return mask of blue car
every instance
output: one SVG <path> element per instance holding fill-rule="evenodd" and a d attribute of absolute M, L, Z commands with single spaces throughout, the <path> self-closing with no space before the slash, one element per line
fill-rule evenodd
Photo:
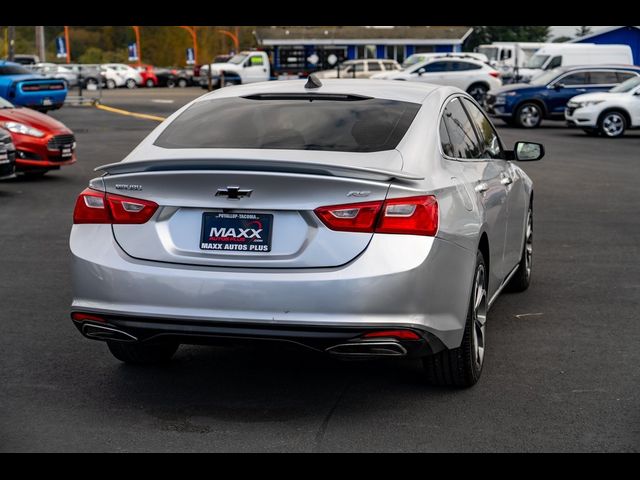
<path fill-rule="evenodd" d="M 41 111 L 46 111 L 60 108 L 64 103 L 67 93 L 67 89 L 63 80 L 48 78 L 33 72 L 19 64 L 6 61 L 0 61 L 0 96 L 15 105 L 29 107 Z"/>
<path fill-rule="evenodd" d="M 498 89 L 489 91 L 485 98 L 485 108 L 489 114 L 502 119 L 507 123 L 525 128 L 534 128 L 539 127 L 543 119 L 564 120 L 564 113 L 567 102 L 573 97 L 581 94 L 600 91 L 606 91 L 628 79 L 640 75 L 640 67 L 613 65 L 599 65 L 597 66 L 578 66 L 557 68 L 546 72 L 535 78 L 528 84 L 511 84 Z"/>

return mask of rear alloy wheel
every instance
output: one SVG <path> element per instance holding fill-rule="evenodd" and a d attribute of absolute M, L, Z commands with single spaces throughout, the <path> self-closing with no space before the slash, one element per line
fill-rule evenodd
<path fill-rule="evenodd" d="M 153 88 L 155 85 L 152 79 L 147 79 L 145 83 L 145 84 L 147 88 Z"/>
<path fill-rule="evenodd" d="M 166 85 L 169 88 L 174 88 L 176 85 L 175 81 L 172 79 L 168 79 Z"/>
<path fill-rule="evenodd" d="M 485 356 L 486 334 L 486 324 L 488 303 L 487 298 L 487 273 L 483 255 L 478 250 L 477 255 L 475 273 L 466 322 L 462 340 L 460 347 L 454 349 L 446 350 L 424 358 L 423 363 L 425 372 L 428 382 L 435 385 L 465 388 L 473 386 L 480 378 Z"/>
<path fill-rule="evenodd" d="M 133 89 L 137 87 L 137 85 L 134 79 L 127 79 L 125 83 L 126 87 L 130 89 Z"/>
<path fill-rule="evenodd" d="M 532 207 L 530 206 L 528 210 L 526 222 L 525 236 L 523 249 L 520 262 L 519 261 L 518 269 L 508 283 L 506 290 L 512 292 L 521 292 L 526 290 L 530 285 L 532 269 L 533 243 L 533 216 Z"/>
<path fill-rule="evenodd" d="M 606 112 L 600 119 L 599 124 L 599 129 L 603 136 L 610 138 L 614 138 L 621 137 L 626 130 L 627 122 L 624 114 L 618 111 Z"/>
<path fill-rule="evenodd" d="M 482 103 L 486 95 L 488 88 L 485 84 L 478 83 L 470 86 L 467 93 L 474 98 L 477 102 Z"/>
<path fill-rule="evenodd" d="M 106 81 L 106 85 L 108 89 L 114 89 L 116 88 L 116 84 L 114 80 L 113 79 L 109 79 Z"/>
<path fill-rule="evenodd" d="M 109 349 L 113 356 L 119 360 L 129 364 L 150 364 L 164 362 L 170 360 L 177 350 L 180 344 L 173 342 L 151 343 L 150 344 L 142 343 L 132 343 L 113 341 L 108 341 L 107 344 Z"/>
<path fill-rule="evenodd" d="M 181 88 L 183 88 L 187 87 L 187 83 L 188 83 L 186 79 L 182 78 L 180 78 L 177 83 L 177 86 Z"/>
<path fill-rule="evenodd" d="M 518 108 L 516 115 L 516 121 L 518 125 L 523 128 L 538 128 L 542 121 L 542 111 L 540 106 L 534 103 L 525 103 Z"/>

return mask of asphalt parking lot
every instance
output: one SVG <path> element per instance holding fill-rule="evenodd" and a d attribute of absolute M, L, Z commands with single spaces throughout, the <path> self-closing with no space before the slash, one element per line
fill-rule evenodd
<path fill-rule="evenodd" d="M 10 451 L 640 451 L 640 261 L 640 216 L 637 209 L 640 178 L 640 131 L 618 140 L 591 138 L 558 122 L 546 122 L 543 128 L 528 133 L 496 123 L 507 145 L 520 138 L 545 143 L 547 158 L 523 166 L 535 182 L 535 227 L 533 283 L 527 293 L 502 295 L 489 314 L 487 359 L 481 380 L 473 389 L 458 391 L 422 385 L 419 367 L 415 362 L 342 362 L 302 351 L 262 347 L 222 348 L 182 346 L 172 363 L 164 367 L 129 367 L 113 358 L 104 344 L 82 338 L 68 318 L 71 299 L 68 240 L 75 197 L 95 175 L 93 167 L 121 160 L 157 123 L 87 107 L 66 107 L 50 114 L 76 131 L 79 163 L 36 180 L 17 179 L 0 183 L 0 451 Z M 154 115 L 167 115 L 204 91 L 198 88 L 104 92 L 104 104 Z"/>

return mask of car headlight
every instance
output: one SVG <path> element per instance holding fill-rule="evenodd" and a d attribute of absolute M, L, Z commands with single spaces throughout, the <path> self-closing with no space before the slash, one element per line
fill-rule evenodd
<path fill-rule="evenodd" d="M 6 122 L 2 125 L 9 131 L 14 133 L 36 137 L 41 138 L 45 136 L 45 133 L 40 130 L 21 123 L 15 122 Z"/>
<path fill-rule="evenodd" d="M 507 99 L 507 97 L 511 97 L 516 95 L 516 92 L 505 92 L 507 93 L 502 93 L 497 95 L 496 97 L 495 104 L 498 105 L 502 105 L 506 103 Z"/>

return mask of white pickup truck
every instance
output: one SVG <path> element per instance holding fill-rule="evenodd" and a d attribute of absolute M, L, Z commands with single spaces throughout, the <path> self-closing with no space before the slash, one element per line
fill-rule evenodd
<path fill-rule="evenodd" d="M 260 51 L 242 51 L 234 56 L 224 63 L 214 63 L 207 65 L 203 65 L 200 70 L 199 82 L 202 88 L 208 89 L 209 83 L 209 69 L 211 72 L 211 82 L 212 88 L 218 88 L 230 85 L 244 84 L 265 81 L 271 79 L 271 68 L 269 58 L 266 52 Z"/>

